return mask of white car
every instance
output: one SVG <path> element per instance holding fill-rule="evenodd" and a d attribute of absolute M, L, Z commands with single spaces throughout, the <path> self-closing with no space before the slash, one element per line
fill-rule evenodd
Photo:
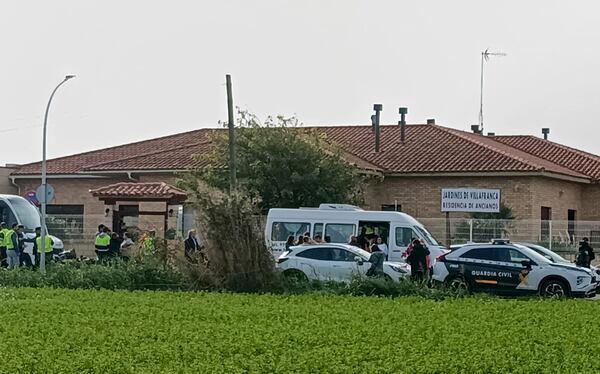
<path fill-rule="evenodd" d="M 329 243 L 325 244 L 292 246 L 279 257 L 276 265 L 285 275 L 303 280 L 340 281 L 346 282 L 351 280 L 353 274 L 365 275 L 372 264 L 368 261 L 372 254 L 357 247 L 345 244 Z M 384 261 L 383 268 L 385 275 L 394 281 L 398 281 L 410 274 L 410 268 L 408 264 Z"/>
<path fill-rule="evenodd" d="M 538 294 L 542 296 L 550 296 L 563 297 L 567 296 L 580 297 L 591 297 L 595 295 L 596 285 L 596 278 L 594 273 L 589 269 L 577 267 L 573 264 L 557 263 L 551 261 L 528 247 L 504 240 L 486 244 L 468 244 L 439 257 L 434 267 L 433 280 L 443 282 L 453 287 L 476 291 L 482 291 L 503 294 Z"/>

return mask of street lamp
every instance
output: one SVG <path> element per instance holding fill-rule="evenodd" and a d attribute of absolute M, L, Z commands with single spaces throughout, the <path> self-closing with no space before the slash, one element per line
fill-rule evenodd
<path fill-rule="evenodd" d="M 50 96 L 45 112 L 43 130 L 43 144 L 42 167 L 42 189 L 44 195 L 41 202 L 41 248 L 37 248 L 40 253 L 40 271 L 45 274 L 45 246 L 47 233 L 46 220 L 47 190 L 47 182 L 46 174 L 47 170 L 46 163 L 46 144 L 47 122 L 49 109 L 53 98 L 58 88 L 70 79 L 75 78 L 75 75 L 66 75 L 63 81 L 60 82 L 55 88 Z"/>

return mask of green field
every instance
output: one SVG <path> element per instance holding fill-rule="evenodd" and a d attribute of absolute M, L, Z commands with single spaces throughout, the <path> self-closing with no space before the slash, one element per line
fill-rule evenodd
<path fill-rule="evenodd" d="M 233 294 L 31 289 L 0 289 L 0 373 L 106 373 L 110 372 L 139 373 L 333 372 L 399 373 L 464 372 L 600 372 L 600 353 L 596 345 L 600 331 L 597 319 L 600 304 L 583 300 L 514 300 L 470 298 L 441 301 L 406 298 L 346 297 L 338 296 L 269 296 Z"/>

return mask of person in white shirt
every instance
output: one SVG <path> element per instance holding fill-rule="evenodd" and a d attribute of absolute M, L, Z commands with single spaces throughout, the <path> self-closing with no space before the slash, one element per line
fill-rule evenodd
<path fill-rule="evenodd" d="M 388 248 L 387 244 L 384 243 L 381 237 L 378 237 L 376 243 L 380 251 L 382 251 L 385 255 L 386 261 L 388 257 Z"/>
<path fill-rule="evenodd" d="M 133 239 L 129 238 L 126 232 L 124 232 L 123 235 L 123 240 L 120 245 L 120 248 L 121 256 L 124 260 L 128 260 L 131 255 L 131 248 L 134 244 Z"/>

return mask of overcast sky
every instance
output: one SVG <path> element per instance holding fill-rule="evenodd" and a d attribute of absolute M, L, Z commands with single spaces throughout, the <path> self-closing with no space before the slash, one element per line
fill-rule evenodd
<path fill-rule="evenodd" d="M 40 159 L 43 116 L 49 94 L 65 74 L 77 74 L 77 78 L 62 87 L 55 98 L 48 121 L 48 157 L 55 157 L 215 125 L 226 118 L 225 74 L 232 74 L 235 104 L 263 117 L 268 114 L 296 114 L 306 125 L 337 124 L 369 124 L 373 103 L 383 103 L 382 123 L 397 123 L 399 106 L 409 107 L 408 123 L 423 123 L 431 117 L 440 125 L 467 130 L 477 122 L 479 106 L 480 52 L 487 48 L 509 54 L 486 62 L 484 100 L 485 130 L 503 134 L 541 134 L 541 127 L 551 127 L 550 139 L 600 155 L 600 104 L 600 22 L 598 1 L 324 1 L 248 1 L 132 1 L 41 0 L 0 2 L 0 138 L 0 164 L 32 162 Z"/>

